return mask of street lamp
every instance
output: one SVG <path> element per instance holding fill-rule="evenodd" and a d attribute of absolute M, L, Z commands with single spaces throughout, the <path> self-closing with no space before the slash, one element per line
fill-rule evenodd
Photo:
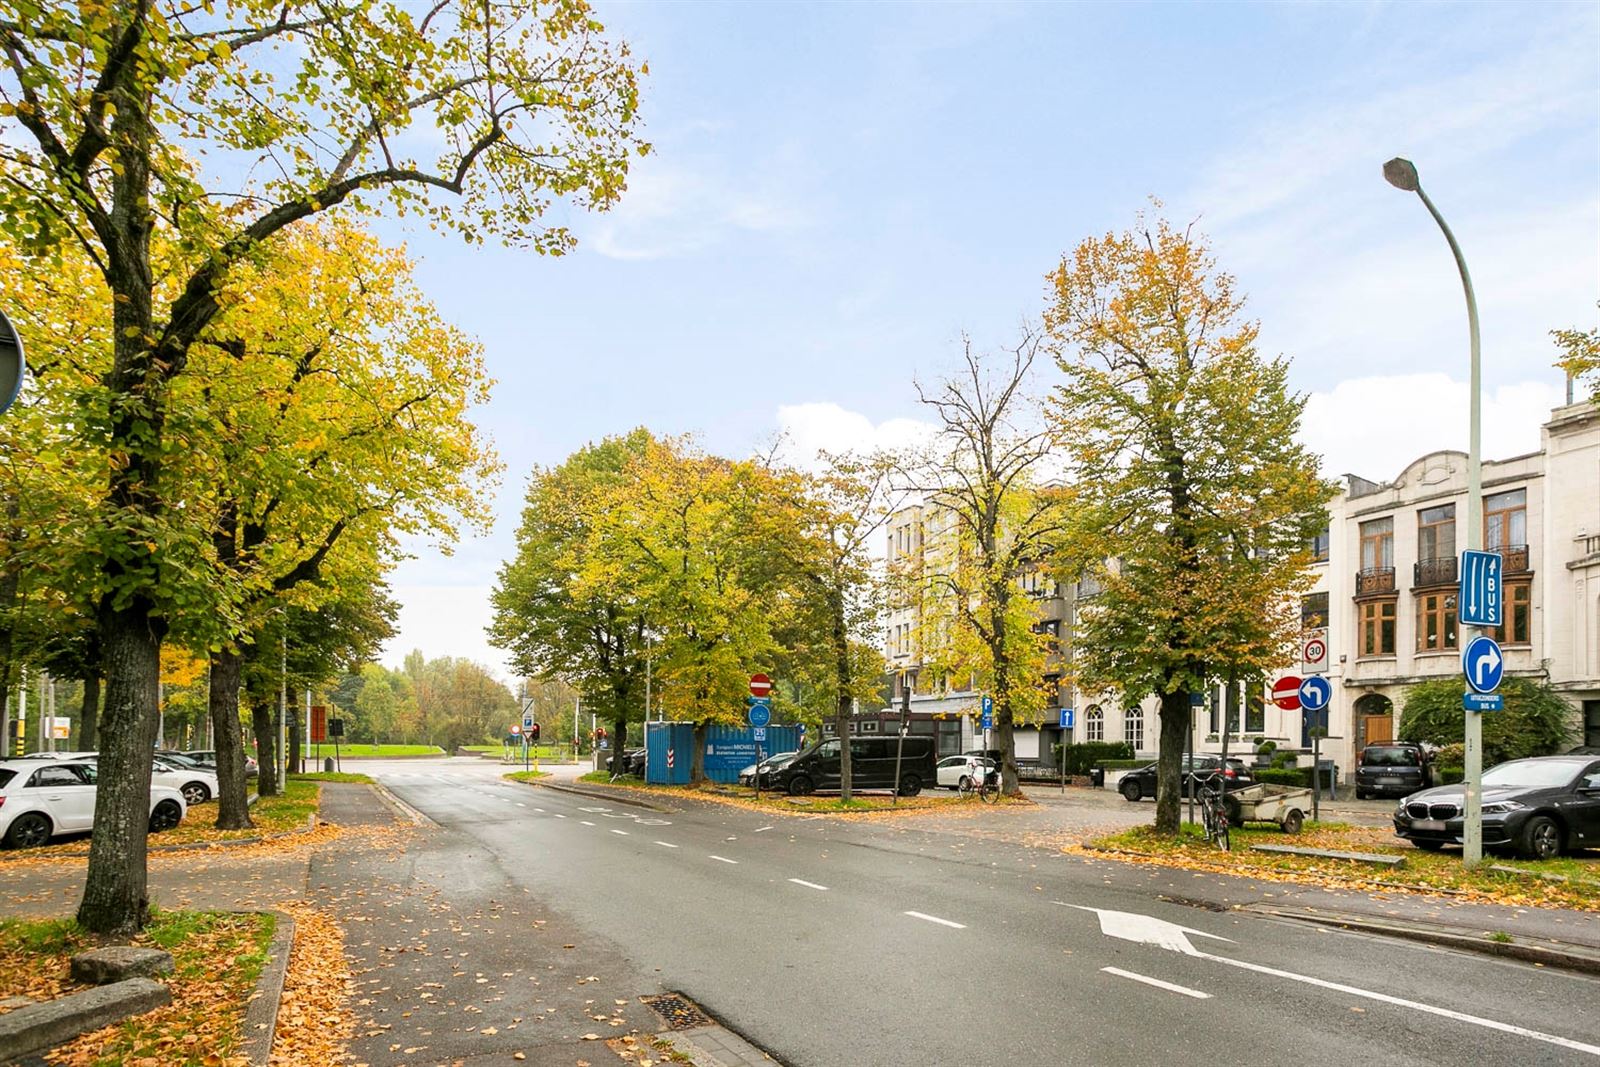
<path fill-rule="evenodd" d="M 1480 550 L 1483 538 L 1480 434 L 1481 420 L 1481 367 L 1479 322 L 1474 292 L 1465 259 L 1455 237 L 1438 210 L 1422 188 L 1416 167 L 1411 161 L 1397 157 L 1383 164 L 1384 178 L 1396 188 L 1417 194 L 1445 236 L 1456 262 L 1464 289 L 1468 314 L 1470 349 L 1470 413 L 1466 550 Z M 1475 866 L 1482 862 L 1482 712 L 1464 711 L 1465 758 L 1464 777 L 1465 802 L 1463 855 L 1465 866 Z M 1476 628 L 1461 624 L 1458 604 L 1458 650 L 1465 650 Z"/>

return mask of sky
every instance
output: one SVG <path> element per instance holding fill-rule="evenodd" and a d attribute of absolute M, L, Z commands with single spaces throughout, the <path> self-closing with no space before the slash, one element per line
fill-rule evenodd
<path fill-rule="evenodd" d="M 650 64 L 641 108 L 654 153 L 635 164 L 623 202 L 608 214 L 560 213 L 580 241 L 571 255 L 552 259 L 389 224 L 383 230 L 418 258 L 418 281 L 446 317 L 480 339 L 496 386 L 492 402 L 474 414 L 505 462 L 493 531 L 461 540 L 450 554 L 421 541 L 390 578 L 403 612 L 382 660 L 396 666 L 408 650 L 471 658 L 510 678 L 504 658 L 484 637 L 497 569 L 510 555 L 528 475 L 591 441 L 641 425 L 666 433 L 693 432 L 709 450 L 744 456 L 786 433 L 797 449 L 864 447 L 912 438 L 922 417 L 914 387 L 951 369 L 964 333 L 980 348 L 1003 346 L 1045 309 L 1044 276 L 1084 237 L 1127 228 L 1155 196 L 1168 217 L 1201 229 L 1261 323 L 1261 350 L 1290 358 L 1292 387 L 1308 397 L 1302 438 L 1325 457 L 1325 472 L 1388 480 L 1426 451 L 1466 447 L 1468 346 L 1463 294 L 1447 245 L 1419 200 L 1384 183 L 1381 163 L 1408 156 L 1465 250 L 1483 322 L 1484 456 L 1495 459 L 1538 449 L 1540 425 L 1564 395 L 1550 329 L 1595 324 L 1600 283 L 1600 5 L 1527 3 L 1002 4 L 600 3 L 601 20 Z"/>

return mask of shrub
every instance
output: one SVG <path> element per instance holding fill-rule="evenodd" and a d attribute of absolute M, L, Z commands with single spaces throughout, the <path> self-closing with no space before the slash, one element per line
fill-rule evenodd
<path fill-rule="evenodd" d="M 1439 785 L 1460 784 L 1464 779 L 1464 768 L 1460 766 L 1449 766 L 1441 765 L 1437 770 L 1437 781 Z"/>
<path fill-rule="evenodd" d="M 1277 770 L 1293 770 L 1298 764 L 1298 754 L 1294 752 L 1282 752 L 1275 754 L 1271 762 L 1271 768 Z"/>
<path fill-rule="evenodd" d="M 1070 775 L 1088 775 L 1093 767 L 1098 763 L 1111 760 L 1132 760 L 1135 754 L 1132 745 L 1126 742 L 1084 742 L 1065 745 L 1066 773 Z M 1054 769 L 1059 770 L 1061 766 L 1061 750 L 1063 746 L 1054 746 Z"/>
<path fill-rule="evenodd" d="M 1514 759 L 1555 753 L 1567 746 L 1571 727 L 1572 707 L 1547 686 L 1523 678 L 1508 678 L 1499 687 L 1505 703 L 1504 711 L 1483 713 L 1484 767 Z M 1399 734 L 1399 740 L 1429 742 L 1443 747 L 1464 742 L 1463 681 L 1453 676 L 1424 682 L 1410 688 L 1406 693 Z"/>
<path fill-rule="evenodd" d="M 1264 768 L 1253 771 L 1256 782 L 1291 786 L 1297 788 L 1310 788 L 1312 783 L 1312 768 Z"/>

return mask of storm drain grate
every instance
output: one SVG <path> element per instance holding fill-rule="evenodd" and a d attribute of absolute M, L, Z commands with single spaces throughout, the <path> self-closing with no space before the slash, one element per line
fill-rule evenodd
<path fill-rule="evenodd" d="M 1157 899 L 1167 902 L 1214 912 L 1222 913 L 1231 910 L 1228 905 L 1212 901 L 1202 900 L 1187 897 L 1163 894 L 1158 894 Z"/>
<path fill-rule="evenodd" d="M 682 1030 L 711 1025 L 712 1021 L 700 1008 L 682 994 L 671 992 L 652 996 L 642 996 L 640 1000 L 658 1014 L 666 1023 L 669 1030 Z"/>

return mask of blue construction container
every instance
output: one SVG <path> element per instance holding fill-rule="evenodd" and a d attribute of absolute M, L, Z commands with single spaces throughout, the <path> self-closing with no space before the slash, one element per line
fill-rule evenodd
<path fill-rule="evenodd" d="M 694 748 L 694 726 L 690 723 L 647 722 L 645 726 L 646 782 L 656 784 L 687 784 L 690 779 Z M 740 770 L 756 762 L 757 744 L 751 727 L 711 726 L 706 730 L 705 776 L 714 782 L 736 783 Z M 769 726 L 760 748 L 763 757 L 779 752 L 798 750 L 802 742 L 801 728 L 797 726 Z"/>

